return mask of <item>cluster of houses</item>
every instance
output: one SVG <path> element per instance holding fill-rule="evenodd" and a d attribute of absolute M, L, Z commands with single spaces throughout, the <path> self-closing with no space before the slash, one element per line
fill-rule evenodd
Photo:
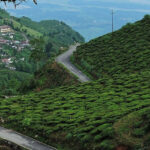
<path fill-rule="evenodd" d="M 5 63 L 5 67 L 9 68 L 11 70 L 15 70 L 17 69 L 9 64 L 12 64 L 13 63 L 12 58 L 5 58 L 1 60 L 4 65 Z"/>
<path fill-rule="evenodd" d="M 10 32 L 12 32 L 12 30 L 9 26 L 5 25 L 4 26 L 0 26 L 0 32 L 4 34 Z"/>
<path fill-rule="evenodd" d="M 24 41 L 20 41 L 14 40 L 15 33 L 14 32 L 11 28 L 12 27 L 10 27 L 6 25 L 4 26 L 0 26 L 0 46 L 1 44 L 0 48 L 2 48 L 2 45 L 7 45 L 11 46 L 11 48 L 17 49 L 19 51 L 23 50 L 24 48 L 30 45 L 28 40 Z M 11 40 L 9 40 L 4 37 L 8 36 L 10 39 Z"/>
<path fill-rule="evenodd" d="M 21 51 L 25 48 L 29 46 L 30 46 L 29 41 L 25 40 L 27 41 L 22 41 L 14 40 L 15 33 L 11 28 L 10 26 L 4 25 L 5 26 L 0 26 L 0 49 L 1 63 L 5 65 L 5 67 L 6 67 L 12 70 L 15 70 L 16 68 L 11 66 L 12 62 L 13 64 L 12 58 L 8 58 L 8 56 L 2 52 L 3 50 L 3 46 L 7 45 L 8 47 L 9 45 L 10 49 L 16 49 L 17 51 Z"/>

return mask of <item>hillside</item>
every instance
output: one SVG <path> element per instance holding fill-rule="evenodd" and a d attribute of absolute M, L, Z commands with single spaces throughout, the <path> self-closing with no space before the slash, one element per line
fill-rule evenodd
<path fill-rule="evenodd" d="M 84 42 L 84 38 L 77 32 L 76 32 L 70 27 L 68 25 L 61 21 L 53 20 L 45 20 L 38 22 L 33 21 L 30 19 L 26 17 L 22 17 L 16 20 L 28 27 L 32 28 L 34 30 L 38 31 L 51 38 L 51 40 L 56 41 L 60 44 L 67 46 L 75 42 Z"/>
<path fill-rule="evenodd" d="M 0 125 L 15 130 L 58 148 L 58 150 L 143 150 L 150 150 L 150 144 L 150 73 L 150 39 L 150 16 L 146 15 L 142 20 L 132 24 L 128 24 L 112 34 L 112 33 L 100 37 L 78 47 L 71 60 L 83 71 L 98 80 L 77 85 L 78 81 L 58 64 L 54 62 L 45 64 L 43 68 L 34 73 L 34 79 L 25 80 L 26 84 L 22 84 L 21 89 L 24 93 L 29 91 L 28 95 L 17 96 L 6 99 L 0 98 Z M 57 32 L 61 29 L 56 27 L 56 32 L 53 28 L 59 22 L 55 21 L 50 22 L 48 21 L 43 21 L 39 23 L 30 20 L 30 19 L 24 17 L 19 19 L 14 18 L 14 22 L 16 22 L 22 26 L 31 27 L 30 29 L 46 36 L 46 38 L 50 39 L 53 32 L 54 38 L 59 39 L 63 32 L 66 34 L 66 38 L 72 36 L 65 32 L 65 26 L 62 32 Z M 46 27 L 49 29 L 53 29 L 52 32 L 45 32 Z M 9 86 L 17 84 L 12 81 Z M 50 89 L 42 90 L 46 88 L 52 88 Z M 26 19 L 28 23 L 25 25 Z M 23 75 L 18 76 L 23 78 Z"/>
<path fill-rule="evenodd" d="M 19 18 L 12 16 L 4 10 L 2 9 L 0 9 L 0 25 L 8 25 L 12 27 L 15 30 L 25 34 L 27 35 L 29 39 L 31 39 L 35 37 L 40 37 L 44 36 L 46 43 L 47 44 L 51 44 L 50 48 L 49 46 L 49 51 L 54 54 L 58 54 L 62 49 L 64 49 L 72 44 L 74 44 L 74 42 L 79 42 L 83 43 L 84 42 L 84 38 L 77 32 L 63 22 L 55 20 L 44 20 L 40 22 L 36 22 L 31 20 L 30 18 L 24 17 Z"/>
<path fill-rule="evenodd" d="M 146 15 L 142 20 L 132 24 L 128 24 L 112 34 L 111 33 L 90 41 L 90 42 L 87 43 L 80 46 L 74 54 L 74 56 L 73 60 L 76 65 L 80 67 L 86 72 L 93 76 L 94 79 L 97 79 L 103 76 L 107 75 L 112 77 L 113 76 L 117 74 L 119 75 L 123 73 L 127 74 L 145 70 L 149 69 L 150 61 L 150 39 L 149 41 L 150 33 L 150 16 Z"/>
<path fill-rule="evenodd" d="M 44 89 L 48 89 L 55 88 L 61 86 L 68 86 L 75 85 L 79 84 L 79 83 L 78 79 L 67 71 L 64 67 L 57 63 L 52 61 L 52 62 L 50 61 L 41 68 L 41 69 L 34 73 L 34 76 L 29 80 L 24 81 L 21 87 L 20 88 L 20 92 L 23 93 L 34 91 L 38 91 L 38 92 L 43 90 Z"/>
<path fill-rule="evenodd" d="M 126 75 L 118 77 L 117 76 L 113 79 L 108 78 L 104 78 L 94 82 L 82 84 L 75 86 L 67 86 L 30 94 L 25 96 L 10 98 L 12 99 L 4 99 L 0 101 L 0 111 L 1 117 L 5 121 L 0 123 L 0 124 L 6 127 L 12 128 L 23 133 L 37 138 L 49 144 L 54 144 L 53 146 L 61 145 L 61 147 L 68 147 L 68 149 L 77 150 L 89 150 L 93 149 L 98 150 L 111 150 L 120 146 L 129 147 L 133 150 L 141 149 L 150 150 L 150 144 L 149 140 L 150 130 L 150 115 L 149 117 L 150 109 L 150 84 L 149 86 L 150 78 L 150 71 L 146 71 L 142 73 L 137 73 L 130 75 Z"/>
<path fill-rule="evenodd" d="M 13 17 L 13 21 L 14 19 L 18 24 L 19 22 L 22 31 L 27 31 L 27 32 L 29 36 L 33 34 L 33 36 L 37 36 L 35 35 L 41 36 L 43 35 L 48 42 L 52 44 L 52 46 L 53 46 L 51 50 L 56 53 L 58 53 L 61 49 L 61 47 L 67 47 L 74 43 L 75 42 L 79 42 L 83 43 L 84 42 L 84 38 L 77 32 L 75 31 L 70 27 L 63 22 L 55 20 L 44 20 L 40 22 L 36 22 L 31 20 L 30 18 L 24 17 L 19 18 Z M 27 28 L 30 28 L 29 33 Z"/>
<path fill-rule="evenodd" d="M 33 21 L 27 17 L 23 17 L 19 18 L 12 16 L 4 10 L 0 8 L 0 67 L 1 71 L 2 81 L 2 85 L 0 85 L 1 90 L 0 94 L 7 94 L 8 89 L 13 94 L 18 94 L 18 84 L 11 87 L 8 79 L 3 82 L 4 77 L 8 78 L 8 75 L 9 74 L 5 74 L 7 69 L 7 73 L 11 72 L 12 69 L 12 80 L 16 77 L 14 74 L 18 74 L 16 80 L 22 88 L 22 85 L 19 83 L 23 81 L 29 82 L 28 79 L 22 76 L 18 79 L 21 71 L 23 75 L 24 74 L 29 73 L 31 76 L 36 70 L 36 66 L 35 62 L 31 61 L 30 58 L 32 48 L 29 41 L 35 38 L 41 37 L 45 40 L 44 47 L 44 51 L 46 55 L 46 59 L 39 62 L 39 66 L 42 67 L 42 65 L 46 64 L 46 61 L 65 51 L 70 45 L 76 42 L 84 42 L 84 38 L 70 27 L 64 23 L 59 21 L 50 20 L 38 22 Z M 68 72 L 62 72 L 63 68 L 59 67 L 59 71 L 57 70 L 60 78 L 59 81 L 54 80 L 53 83 L 50 78 L 48 78 L 46 87 L 52 87 L 56 85 L 60 85 L 63 78 L 63 82 L 62 85 L 69 83 L 65 81 L 70 77 L 69 82 L 72 83 L 72 81 L 70 81 L 71 77 Z M 38 86 L 39 81 L 34 80 L 36 88 L 42 88 Z M 47 77 L 46 71 L 42 73 L 42 79 Z M 54 78 L 55 74 L 52 74 L 50 76 Z M 2 71 L 5 68 L 5 72 Z M 49 82 L 52 85 L 48 85 Z M 38 71 L 40 72 L 42 70 L 42 69 Z M 35 78 L 38 79 L 40 78 Z M 40 85 L 41 87 L 41 82 Z"/>
<path fill-rule="evenodd" d="M 32 75 L 27 73 L 15 71 L 10 70 L 6 69 L 0 69 L 0 95 L 6 95 L 8 96 L 14 94 L 12 95 L 16 94 L 14 95 L 18 94 L 18 89 L 22 86 L 22 82 L 25 80 L 29 80 L 32 76 Z"/>

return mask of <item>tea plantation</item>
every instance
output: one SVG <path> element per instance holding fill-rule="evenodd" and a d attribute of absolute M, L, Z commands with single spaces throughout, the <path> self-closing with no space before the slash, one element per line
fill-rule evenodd
<path fill-rule="evenodd" d="M 98 78 L 103 76 L 104 75 L 108 75 L 112 77 L 115 74 L 128 73 L 140 71 L 149 68 L 150 64 L 150 16 L 146 15 L 142 20 L 132 24 L 128 23 L 128 24 L 112 34 L 112 33 L 103 36 L 93 40 L 79 47 L 78 48 L 76 52 L 74 53 L 73 62 L 83 70 L 89 74 L 95 79 L 99 79 Z"/>
<path fill-rule="evenodd" d="M 146 15 L 142 20 L 132 24 L 128 24 L 121 29 L 112 34 L 108 34 L 80 46 L 74 54 L 72 61 L 80 68 L 94 79 L 98 79 L 95 81 L 79 84 L 74 77 L 70 75 L 65 71 L 56 63 L 50 64 L 46 64 L 42 69 L 35 73 L 35 77 L 36 81 L 34 89 L 39 88 L 36 92 L 21 96 L 17 96 L 12 98 L 0 100 L 0 126 L 13 129 L 37 139 L 55 147 L 59 150 L 142 150 L 150 150 L 150 66 L 150 16 Z M 42 90 L 46 88 L 53 88 L 51 89 Z M 44 26 L 48 23 L 44 22 Z"/>
<path fill-rule="evenodd" d="M 113 79 L 105 77 L 96 81 L 77 85 L 75 86 L 66 86 L 31 94 L 24 96 L 20 96 L 8 99 L 2 99 L 0 102 L 0 114 L 1 120 L 5 120 L 0 125 L 5 127 L 14 129 L 38 139 L 56 147 L 60 144 L 62 149 L 62 147 L 74 150 L 110 150 L 121 146 L 137 150 L 141 149 L 146 150 L 150 149 L 150 76 L 150 71 L 144 71 L 144 72 L 118 76 L 114 76 Z"/>

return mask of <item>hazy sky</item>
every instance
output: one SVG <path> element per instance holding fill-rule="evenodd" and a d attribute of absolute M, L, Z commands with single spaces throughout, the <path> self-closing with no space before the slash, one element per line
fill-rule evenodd
<path fill-rule="evenodd" d="M 33 0 L 28 0 L 28 2 L 21 5 L 16 8 L 18 9 L 14 9 L 14 7 L 9 5 L 7 8 L 2 4 L 0 6 L 6 9 L 13 15 L 21 17 L 22 16 L 27 16 L 33 19 L 34 20 L 38 21 L 46 19 L 55 19 L 63 21 L 70 25 L 74 29 L 78 31 L 88 40 L 104 34 L 110 32 L 111 32 L 111 11 L 113 8 L 115 12 L 114 19 L 114 28 L 117 30 L 128 22 L 133 22 L 140 19 L 146 14 L 150 14 L 150 0 L 37 0 L 38 2 L 38 6 L 34 5 L 31 1 Z"/>

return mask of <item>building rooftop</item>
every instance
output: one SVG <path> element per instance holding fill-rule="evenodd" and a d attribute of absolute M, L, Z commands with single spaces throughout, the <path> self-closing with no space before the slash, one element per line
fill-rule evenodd
<path fill-rule="evenodd" d="M 0 29 L 4 29 L 11 28 L 7 25 L 3 25 L 5 26 L 0 26 Z"/>

